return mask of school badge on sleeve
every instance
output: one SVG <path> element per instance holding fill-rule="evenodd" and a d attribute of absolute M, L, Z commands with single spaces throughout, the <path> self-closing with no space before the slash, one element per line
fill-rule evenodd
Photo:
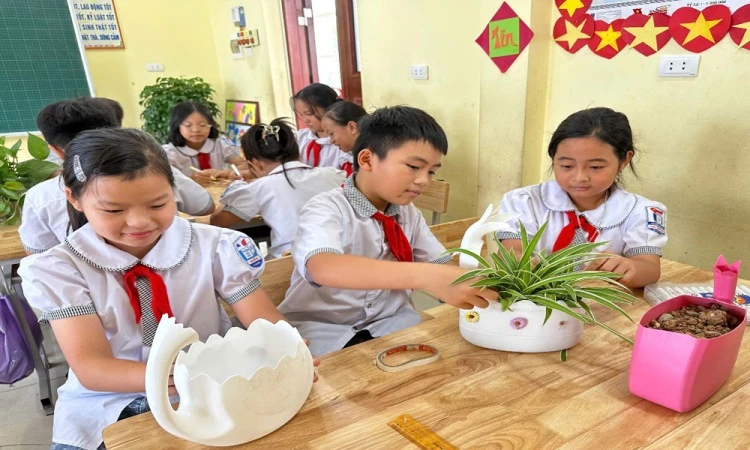
<path fill-rule="evenodd" d="M 233 244 L 236 252 L 246 265 L 255 269 L 262 267 L 263 263 L 263 259 L 260 255 L 257 248 L 253 242 L 253 241 L 246 237 L 238 237 Z"/>
<path fill-rule="evenodd" d="M 506 72 L 528 45 L 533 36 L 533 32 L 520 18 L 507 3 L 503 3 L 492 18 L 490 22 L 475 41 L 492 60 L 502 73 Z"/>
<path fill-rule="evenodd" d="M 663 235 L 665 234 L 665 225 L 666 220 L 665 215 L 665 211 L 659 208 L 655 207 L 646 207 L 647 219 L 647 228 L 652 231 L 658 234 Z"/>

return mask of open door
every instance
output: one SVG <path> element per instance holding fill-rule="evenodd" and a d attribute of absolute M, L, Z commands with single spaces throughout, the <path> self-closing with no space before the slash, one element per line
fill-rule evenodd
<path fill-rule="evenodd" d="M 359 60 L 359 35 L 357 25 L 357 0 L 336 0 L 336 10 L 341 78 L 342 82 L 343 97 L 361 106 L 363 105 L 361 83 L 361 74 Z"/>

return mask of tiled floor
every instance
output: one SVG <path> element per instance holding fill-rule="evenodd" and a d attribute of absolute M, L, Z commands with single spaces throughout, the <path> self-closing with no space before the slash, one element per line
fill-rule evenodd
<path fill-rule="evenodd" d="M 51 441 L 53 416 L 46 416 L 40 404 L 39 397 L 38 379 L 35 373 L 12 386 L 0 385 L 0 450 L 37 450 L 48 449 Z M 62 355 L 50 330 L 48 326 L 43 327 L 45 348 L 52 363 L 61 361 Z M 420 311 L 439 305 L 439 303 L 427 294 L 420 292 L 415 292 L 413 298 L 416 309 Z M 59 365 L 51 369 L 52 387 L 54 391 L 65 382 L 65 365 Z"/>

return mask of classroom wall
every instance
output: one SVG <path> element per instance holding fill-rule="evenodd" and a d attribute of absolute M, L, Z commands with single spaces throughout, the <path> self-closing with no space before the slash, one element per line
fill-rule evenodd
<path fill-rule="evenodd" d="M 636 135 L 636 145 L 642 154 L 636 166 L 641 180 L 626 179 L 626 188 L 650 198 L 659 200 L 668 206 L 668 231 L 670 240 L 664 254 L 668 258 L 710 269 L 720 252 L 732 260 L 750 256 L 750 202 L 747 194 L 750 190 L 750 159 L 748 155 L 750 136 L 750 103 L 742 98 L 750 76 L 750 51 L 740 50 L 728 36 L 701 55 L 699 74 L 696 78 L 661 78 L 657 76 L 659 55 L 688 53 L 672 41 L 655 56 L 645 58 L 635 51 L 627 49 L 609 61 L 594 55 L 586 48 L 571 56 L 553 43 L 549 65 L 548 103 L 546 108 L 545 145 L 557 125 L 570 113 L 590 106 L 607 106 L 627 114 Z M 548 159 L 545 155 L 537 171 L 538 179 L 547 178 Z M 544 152 L 544 148 L 537 148 L 537 154 Z"/>

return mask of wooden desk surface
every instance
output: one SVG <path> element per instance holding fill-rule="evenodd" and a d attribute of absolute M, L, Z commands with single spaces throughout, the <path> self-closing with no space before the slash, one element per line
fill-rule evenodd
<path fill-rule="evenodd" d="M 270 449 L 314 448 L 377 449 L 417 448 L 385 423 L 403 413 L 408 413 L 458 448 L 498 448 L 563 449 L 594 448 L 604 449 L 635 448 L 745 448 L 750 439 L 750 427 L 744 424 L 742 412 L 750 401 L 750 342 L 744 342 L 736 365 L 727 383 L 708 401 L 691 413 L 679 414 L 631 395 L 628 390 L 627 379 L 631 347 L 601 328 L 587 327 L 582 342 L 569 351 L 567 363 L 560 362 L 558 353 L 522 354 L 493 351 L 473 346 L 459 336 L 456 309 L 445 305 L 426 311 L 432 318 L 415 327 L 323 357 L 318 372 L 320 378 L 303 408 L 290 422 L 276 432 L 242 447 Z M 103 432 L 107 449 L 154 448 L 176 448 L 197 449 L 203 446 L 175 438 L 161 429 L 148 412 L 112 425 Z M 398 373 L 385 373 L 373 365 L 377 352 L 393 345 L 418 342 L 436 345 L 441 351 L 440 361 Z M 711 279 L 711 273 L 674 262 L 662 261 L 663 281 L 696 282 Z M 626 319 L 602 308 L 594 308 L 596 315 L 631 338 L 637 327 Z M 646 302 L 626 308 L 636 322 L 648 308 Z"/>

